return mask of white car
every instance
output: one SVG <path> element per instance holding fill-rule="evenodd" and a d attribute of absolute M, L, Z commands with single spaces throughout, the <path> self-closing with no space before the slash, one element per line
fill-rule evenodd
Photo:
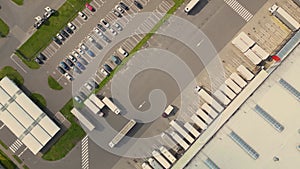
<path fill-rule="evenodd" d="M 79 54 L 83 55 L 85 53 L 80 47 L 76 49 Z"/>
<path fill-rule="evenodd" d="M 78 14 L 83 20 L 87 20 L 89 18 L 86 16 L 87 15 L 82 12 L 78 12 Z"/>
<path fill-rule="evenodd" d="M 98 34 L 101 33 L 100 29 L 98 28 L 94 28 L 94 30 L 93 28 L 94 32 Z"/>
<path fill-rule="evenodd" d="M 118 12 L 123 13 L 124 13 L 124 10 L 118 5 L 116 5 L 115 8 Z"/>
<path fill-rule="evenodd" d="M 100 71 L 106 78 L 109 74 L 104 68 L 101 68 Z"/>
<path fill-rule="evenodd" d="M 118 49 L 118 52 L 122 54 L 123 56 L 127 57 L 129 54 L 126 50 L 121 47 Z"/>
<path fill-rule="evenodd" d="M 73 50 L 72 55 L 76 57 L 76 58 L 80 58 L 80 56 L 78 52 L 74 51 Z"/>
<path fill-rule="evenodd" d="M 74 31 L 76 28 L 74 24 L 70 22 L 70 23 L 67 24 L 68 27 Z"/>
<path fill-rule="evenodd" d="M 194 90 L 197 94 L 201 89 L 201 87 L 200 86 L 196 86 L 194 89 Z"/>
<path fill-rule="evenodd" d="M 109 31 L 110 31 L 112 35 L 116 36 L 117 34 L 117 33 L 114 29 L 110 28 L 109 27 Z"/>
<path fill-rule="evenodd" d="M 104 19 L 99 20 L 101 21 L 101 24 L 102 22 L 107 29 L 110 25 L 105 19 Z"/>
<path fill-rule="evenodd" d="M 88 50 L 88 48 L 85 44 L 81 43 L 80 42 L 79 47 L 84 50 Z"/>
<path fill-rule="evenodd" d="M 94 42 L 95 41 L 90 35 L 87 37 L 90 42 Z"/>
<path fill-rule="evenodd" d="M 122 31 L 123 28 L 122 27 L 119 23 L 115 23 L 114 25 L 118 31 Z"/>
<path fill-rule="evenodd" d="M 81 103 L 82 101 L 80 97 L 76 96 L 75 95 L 74 99 L 76 102 Z"/>
<path fill-rule="evenodd" d="M 72 62 L 76 63 L 77 61 L 76 57 L 72 56 L 74 55 L 69 54 L 68 57 Z M 76 51 L 76 53 L 77 53 L 77 52 Z"/>
<path fill-rule="evenodd" d="M 68 73 L 66 73 L 65 76 L 69 81 L 73 81 L 73 77 Z"/>

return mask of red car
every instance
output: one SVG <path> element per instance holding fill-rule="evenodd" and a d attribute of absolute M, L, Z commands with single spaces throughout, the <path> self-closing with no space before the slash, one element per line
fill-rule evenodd
<path fill-rule="evenodd" d="M 88 8 L 90 11 L 95 12 L 95 8 L 88 3 L 85 4 L 86 8 Z"/>

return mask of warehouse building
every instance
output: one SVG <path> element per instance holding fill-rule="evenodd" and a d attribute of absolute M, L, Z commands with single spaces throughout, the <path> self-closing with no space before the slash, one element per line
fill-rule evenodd
<path fill-rule="evenodd" d="M 0 82 L 0 119 L 17 138 L 25 144 L 31 152 L 36 155 L 56 134 L 60 129 L 35 103 L 31 101 L 28 97 L 23 91 L 18 88 L 19 87 L 7 77 L 4 77 Z"/>

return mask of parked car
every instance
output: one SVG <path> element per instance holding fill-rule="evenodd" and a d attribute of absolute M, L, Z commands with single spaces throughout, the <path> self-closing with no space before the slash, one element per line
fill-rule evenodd
<path fill-rule="evenodd" d="M 91 85 L 87 82 L 83 85 L 90 91 L 94 90 L 93 89 L 92 85 Z"/>
<path fill-rule="evenodd" d="M 110 33 L 115 36 L 117 35 L 117 33 L 113 28 L 109 28 Z"/>
<path fill-rule="evenodd" d="M 109 43 L 112 42 L 101 32 L 98 34 L 100 37 L 101 38 L 105 41 Z"/>
<path fill-rule="evenodd" d="M 73 30 L 67 26 L 64 28 L 67 33 L 72 34 L 73 34 Z"/>
<path fill-rule="evenodd" d="M 81 70 L 85 70 L 85 66 L 79 62 L 76 62 L 76 66 L 80 68 Z"/>
<path fill-rule="evenodd" d="M 85 4 L 86 8 L 88 8 L 90 11 L 95 12 L 95 8 L 88 3 Z"/>
<path fill-rule="evenodd" d="M 101 33 L 100 29 L 96 27 L 92 30 L 97 34 Z"/>
<path fill-rule="evenodd" d="M 123 13 L 124 13 L 124 10 L 118 5 L 116 5 L 115 8 L 118 12 Z"/>
<path fill-rule="evenodd" d="M 57 69 L 60 73 L 64 75 L 66 72 L 62 67 L 58 66 Z"/>
<path fill-rule="evenodd" d="M 125 10 L 129 10 L 129 8 L 124 2 L 120 2 L 119 5 Z"/>
<path fill-rule="evenodd" d="M 83 50 L 79 47 L 76 49 L 79 54 L 82 55 L 85 53 L 84 50 Z"/>
<path fill-rule="evenodd" d="M 100 71 L 105 77 L 109 75 L 109 71 L 108 73 L 104 68 L 101 68 Z"/>
<path fill-rule="evenodd" d="M 81 56 L 77 51 L 73 51 L 72 54 L 73 56 L 77 58 L 81 58 Z"/>
<path fill-rule="evenodd" d="M 59 67 L 60 66 L 66 70 L 70 70 L 70 68 L 66 63 L 62 61 L 62 62 L 59 63 Z"/>
<path fill-rule="evenodd" d="M 93 53 L 91 50 L 87 50 L 86 52 L 89 56 L 94 57 L 95 57 L 94 51 Z"/>
<path fill-rule="evenodd" d="M 67 58 L 66 57 L 65 62 L 70 68 L 73 68 L 74 67 L 74 63 L 69 59 Z"/>
<path fill-rule="evenodd" d="M 122 54 L 123 56 L 127 57 L 129 54 L 128 53 L 124 48 L 120 47 L 118 50 L 118 52 Z"/>
<path fill-rule="evenodd" d="M 101 31 L 105 32 L 106 30 L 102 25 L 98 23 L 97 26 Z"/>
<path fill-rule="evenodd" d="M 120 18 L 121 17 L 123 16 L 116 10 L 114 10 L 112 11 L 114 15 Z"/>
<path fill-rule="evenodd" d="M 101 21 L 101 24 L 102 22 L 107 29 L 110 25 L 105 19 L 104 19 L 99 20 Z"/>
<path fill-rule="evenodd" d="M 74 72 L 79 73 L 77 74 L 81 74 L 83 72 L 76 66 L 73 67 Z"/>
<path fill-rule="evenodd" d="M 44 62 L 40 59 L 36 57 L 34 60 L 35 60 L 35 62 L 39 64 L 43 64 Z"/>
<path fill-rule="evenodd" d="M 66 31 L 62 30 L 60 32 L 61 36 L 62 35 L 66 38 L 70 37 L 69 36 L 69 35 Z"/>
<path fill-rule="evenodd" d="M 93 42 L 93 43 L 96 48 L 100 50 L 104 48 L 98 43 L 96 42 Z"/>
<path fill-rule="evenodd" d="M 41 60 L 45 60 L 43 61 L 47 60 L 47 58 L 43 53 L 39 53 L 37 57 L 38 58 Z"/>
<path fill-rule="evenodd" d="M 69 81 L 73 81 L 75 79 L 68 73 L 66 73 L 65 76 Z"/>
<path fill-rule="evenodd" d="M 87 65 L 88 65 L 88 62 L 82 57 L 78 58 L 78 59 L 82 64 Z"/>
<path fill-rule="evenodd" d="M 77 103 L 82 103 L 82 99 L 78 96 L 75 96 L 74 99 Z"/>
<path fill-rule="evenodd" d="M 121 63 L 121 59 L 117 56 L 113 55 L 111 57 L 111 61 L 117 65 L 119 65 Z"/>
<path fill-rule="evenodd" d="M 60 33 L 57 33 L 56 36 L 60 41 L 64 41 L 65 40 L 65 36 L 64 38 Z"/>
<path fill-rule="evenodd" d="M 78 15 L 84 20 L 87 20 L 88 19 L 87 15 L 80 11 L 79 13 L 78 11 Z"/>
<path fill-rule="evenodd" d="M 72 56 L 74 55 L 69 54 L 68 57 L 72 62 L 76 63 L 77 61 L 76 57 Z"/>
<path fill-rule="evenodd" d="M 89 84 L 91 84 L 92 85 L 94 89 L 98 87 L 98 83 L 96 81 L 92 80 L 90 80 Z"/>
<path fill-rule="evenodd" d="M 76 26 L 72 23 L 71 22 L 67 24 L 68 27 L 74 31 L 76 30 Z"/>
<path fill-rule="evenodd" d="M 122 31 L 123 30 L 122 26 L 118 23 L 115 23 L 114 26 L 114 28 L 115 26 L 118 31 Z"/>
<path fill-rule="evenodd" d="M 62 43 L 57 37 L 53 37 L 52 39 L 56 44 L 61 45 L 62 45 Z"/>
<path fill-rule="evenodd" d="M 136 0 L 134 0 L 134 5 L 140 9 L 143 9 L 143 7 L 141 3 Z"/>
<path fill-rule="evenodd" d="M 81 91 L 80 90 L 79 95 L 83 100 L 87 99 L 87 96 Z"/>
<path fill-rule="evenodd" d="M 104 64 L 103 67 L 106 71 L 111 72 L 114 70 L 107 64 Z"/>
<path fill-rule="evenodd" d="M 80 43 L 79 45 L 81 49 L 86 50 L 84 51 L 88 50 L 88 48 L 84 43 Z"/>
<path fill-rule="evenodd" d="M 90 42 L 94 42 L 95 41 L 90 35 L 87 37 Z"/>

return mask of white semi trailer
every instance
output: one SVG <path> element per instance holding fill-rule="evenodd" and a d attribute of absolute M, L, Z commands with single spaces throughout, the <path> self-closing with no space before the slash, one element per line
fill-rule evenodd
<path fill-rule="evenodd" d="M 154 169 L 163 169 L 163 168 L 155 159 L 151 158 L 150 159 L 149 157 L 148 162 L 152 167 Z"/>
<path fill-rule="evenodd" d="M 155 160 L 156 159 L 161 165 L 162 166 L 166 169 L 168 169 L 172 166 L 171 165 L 167 160 L 166 158 L 161 155 L 158 151 L 154 150 L 152 153 L 152 154 Z"/>
<path fill-rule="evenodd" d="M 88 106 L 88 110 L 89 108 L 94 114 L 98 114 L 100 111 L 100 109 L 92 102 L 90 101 L 92 100 L 86 99 L 84 102 L 84 104 L 87 108 Z"/>
<path fill-rule="evenodd" d="M 255 44 L 255 40 L 254 42 L 245 32 L 241 32 L 239 35 L 232 40 L 232 44 L 236 47 L 242 52 L 244 53 Z"/>
<path fill-rule="evenodd" d="M 173 120 L 170 122 L 170 125 L 181 135 L 182 135 L 190 144 L 194 142 L 194 139 L 187 133 L 189 132 L 187 132 L 179 125 L 177 121 Z"/>
<path fill-rule="evenodd" d="M 260 58 L 251 50 L 246 50 L 248 51 L 244 52 L 244 55 L 255 65 L 257 65 L 262 61 L 261 58 Z"/>
<path fill-rule="evenodd" d="M 196 112 L 196 113 L 200 118 L 204 120 L 205 123 L 209 125 L 213 120 L 212 119 L 212 118 L 207 115 L 202 109 L 198 109 Z"/>
<path fill-rule="evenodd" d="M 135 126 L 136 122 L 135 120 L 131 119 L 122 129 L 112 140 L 109 144 L 110 147 L 112 148 L 119 143 L 130 130 Z"/>
<path fill-rule="evenodd" d="M 282 8 L 278 6 L 275 3 L 273 6 L 269 8 L 269 11 L 282 22 L 290 29 L 293 31 L 297 31 L 300 27 L 300 24 L 290 15 Z"/>
<path fill-rule="evenodd" d="M 219 90 L 216 90 L 213 95 L 219 100 L 222 104 L 227 106 L 231 101 L 228 97 Z"/>
<path fill-rule="evenodd" d="M 175 163 L 177 159 L 175 157 L 166 147 L 162 146 L 159 148 L 160 151 L 167 160 L 168 158 L 168 161 L 172 164 L 174 164 Z"/>
<path fill-rule="evenodd" d="M 225 80 L 225 84 L 237 94 L 239 94 L 241 92 L 241 88 L 231 79 L 229 78 Z"/>
<path fill-rule="evenodd" d="M 219 88 L 219 90 L 220 90 L 227 96 L 229 96 L 227 97 L 231 99 L 231 100 L 235 98 L 236 96 L 236 95 L 226 84 L 222 84 Z"/>
<path fill-rule="evenodd" d="M 237 70 L 242 76 L 243 77 L 247 80 L 249 81 L 253 79 L 254 77 L 253 73 L 244 66 L 242 65 L 240 65 L 237 69 Z"/>
<path fill-rule="evenodd" d="M 203 130 L 206 130 L 207 129 L 207 125 L 195 114 L 193 114 L 191 118 L 191 119 L 197 126 Z"/>
<path fill-rule="evenodd" d="M 171 134 L 170 132 L 171 137 L 185 150 L 186 150 L 190 147 L 189 146 L 176 132 L 172 132 Z"/>
<path fill-rule="evenodd" d="M 84 126 L 90 131 L 92 131 L 95 127 L 88 119 L 84 117 L 78 109 L 74 108 L 71 110 L 71 112 Z"/>
<path fill-rule="evenodd" d="M 142 169 L 153 169 L 148 163 L 144 162 L 142 165 Z"/>
<path fill-rule="evenodd" d="M 184 125 L 185 128 L 196 138 L 200 135 L 200 131 L 199 133 L 189 122 L 186 122 Z"/>
<path fill-rule="evenodd" d="M 264 60 L 268 58 L 269 57 L 269 53 L 268 53 L 257 44 L 255 44 L 251 49 L 260 59 Z"/>
<path fill-rule="evenodd" d="M 177 144 L 177 142 L 176 142 L 167 134 L 163 132 L 162 131 L 161 136 L 162 140 L 165 142 L 167 146 L 171 148 L 175 151 L 177 152 L 180 148 Z"/>
<path fill-rule="evenodd" d="M 120 114 L 120 110 L 109 98 L 105 97 L 102 99 L 102 102 L 112 111 L 116 114 L 118 114 L 116 115 Z"/>
<path fill-rule="evenodd" d="M 238 74 L 234 72 L 234 73 L 231 74 L 230 77 L 235 83 L 239 85 L 239 87 L 244 88 L 247 84 L 247 82 L 242 79 Z"/>
<path fill-rule="evenodd" d="M 224 107 L 222 106 L 213 98 L 202 88 L 198 93 L 202 99 L 206 100 L 204 101 L 206 102 L 216 109 L 218 112 L 222 112 L 224 109 Z"/>
<path fill-rule="evenodd" d="M 91 94 L 89 98 L 100 110 L 106 105 L 94 94 Z"/>
<path fill-rule="evenodd" d="M 201 107 L 202 111 L 203 110 L 208 114 L 214 119 L 218 116 L 218 114 L 211 106 L 206 103 L 204 103 Z"/>

